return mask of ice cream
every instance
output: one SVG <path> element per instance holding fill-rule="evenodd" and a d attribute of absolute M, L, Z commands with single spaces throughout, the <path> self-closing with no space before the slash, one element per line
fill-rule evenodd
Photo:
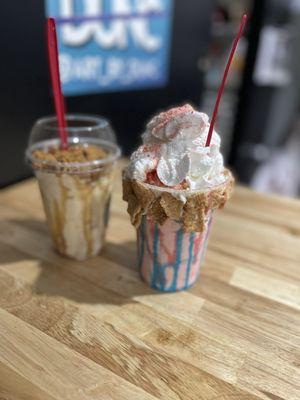
<path fill-rule="evenodd" d="M 221 140 L 217 133 L 213 132 L 210 146 L 205 146 L 210 125 L 208 115 L 195 111 L 189 104 L 159 114 L 149 122 L 142 137 L 143 143 L 132 155 L 129 166 L 123 172 L 123 198 L 127 203 L 132 224 L 137 228 L 139 266 L 142 277 L 151 287 L 163 291 L 174 291 L 187 289 L 196 281 L 205 252 L 214 210 L 223 207 L 231 195 L 234 180 L 229 170 L 225 169 L 220 149 Z"/>
<path fill-rule="evenodd" d="M 70 146 L 68 150 L 62 150 L 56 146 L 52 146 L 32 152 L 32 164 L 36 174 L 43 200 L 44 207 L 48 223 L 56 249 L 62 254 L 78 260 L 82 260 L 97 255 L 103 246 L 106 226 L 108 218 L 108 211 L 114 171 L 113 162 L 104 163 L 109 155 L 103 148 L 85 143 L 85 145 Z M 101 166 L 96 164 L 102 160 Z"/>
<path fill-rule="evenodd" d="M 155 116 L 148 124 L 145 132 L 143 135 L 143 145 L 132 155 L 130 165 L 126 172 L 128 178 L 137 180 L 141 182 L 155 183 L 160 186 L 175 188 L 188 188 L 192 190 L 198 189 L 203 189 L 220 184 L 225 181 L 224 172 L 223 158 L 220 152 L 220 145 L 221 141 L 219 135 L 214 131 L 210 147 L 205 147 L 206 140 L 209 128 L 209 119 L 207 115 L 196 111 L 189 105 L 184 106 L 172 109 Z M 154 180 L 155 175 L 158 179 Z"/>

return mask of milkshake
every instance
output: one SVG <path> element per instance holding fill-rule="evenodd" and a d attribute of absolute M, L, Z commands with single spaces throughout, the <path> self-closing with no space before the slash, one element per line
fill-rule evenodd
<path fill-rule="evenodd" d="M 59 139 L 50 137 L 49 132 L 45 136 L 45 130 L 50 129 L 44 126 L 42 130 L 38 129 L 39 135 L 33 134 L 34 138 L 27 151 L 27 158 L 35 172 L 38 182 L 43 201 L 44 208 L 54 245 L 58 252 L 65 256 L 79 260 L 83 260 L 97 255 L 103 247 L 108 219 L 110 198 L 112 189 L 116 161 L 120 154 L 119 148 L 112 142 L 103 133 L 94 118 L 92 119 L 96 125 L 92 125 L 90 130 L 84 125 L 92 123 L 81 116 L 79 125 L 77 117 L 69 117 L 69 144 L 68 149 L 61 150 Z M 44 125 L 50 124 L 49 119 Z M 35 127 L 33 132 L 37 132 Z"/>
<path fill-rule="evenodd" d="M 123 199 L 128 202 L 128 210 L 132 224 L 137 228 L 138 263 L 142 278 L 154 289 L 171 292 L 186 289 L 193 285 L 199 276 L 200 267 L 203 262 L 213 217 L 214 210 L 223 207 L 231 195 L 234 180 L 229 170 L 224 167 L 223 158 L 220 152 L 220 136 L 214 131 L 210 146 L 205 146 L 210 125 L 208 116 L 195 110 L 189 104 L 159 114 L 150 121 L 143 136 L 143 143 L 132 156 L 129 165 L 123 173 Z"/>

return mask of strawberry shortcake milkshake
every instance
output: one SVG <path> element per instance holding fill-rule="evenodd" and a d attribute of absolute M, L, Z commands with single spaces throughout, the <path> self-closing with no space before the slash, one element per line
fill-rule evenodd
<path fill-rule="evenodd" d="M 234 180 L 229 170 L 225 168 L 220 150 L 221 138 L 214 130 L 210 146 L 205 146 L 210 125 L 208 116 L 195 110 L 191 105 L 184 105 L 159 114 L 149 122 L 142 137 L 144 143 L 131 155 L 130 164 L 123 172 L 123 199 L 128 202 L 128 210 L 132 224 L 137 228 L 138 262 L 142 278 L 154 289 L 169 292 L 188 289 L 197 280 L 207 245 L 214 210 L 223 207 L 231 195 Z"/>

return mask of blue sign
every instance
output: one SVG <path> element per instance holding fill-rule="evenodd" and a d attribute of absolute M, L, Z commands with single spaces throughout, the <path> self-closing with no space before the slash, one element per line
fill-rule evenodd
<path fill-rule="evenodd" d="M 64 95 L 72 95 L 153 88 L 165 86 L 168 82 L 169 68 L 169 54 L 171 37 L 173 0 L 46 0 L 47 15 L 56 18 L 59 44 L 61 77 Z"/>

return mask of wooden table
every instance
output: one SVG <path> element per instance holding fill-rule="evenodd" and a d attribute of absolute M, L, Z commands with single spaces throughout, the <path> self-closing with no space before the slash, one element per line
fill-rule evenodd
<path fill-rule="evenodd" d="M 260 195 L 244 188 L 237 188 L 234 198 L 225 211 L 218 213 L 200 282 L 188 292 L 175 294 L 160 294 L 149 289 L 140 279 L 135 267 L 135 233 L 129 222 L 121 196 L 121 182 L 117 184 L 112 206 L 112 214 L 107 245 L 101 256 L 85 263 L 78 263 L 62 258 L 53 251 L 46 227 L 36 182 L 31 180 L 2 191 L 0 195 L 0 399 L 55 400 L 115 399 L 119 400 L 190 399 L 201 400 L 300 399 L 300 202 L 286 199 Z"/>

